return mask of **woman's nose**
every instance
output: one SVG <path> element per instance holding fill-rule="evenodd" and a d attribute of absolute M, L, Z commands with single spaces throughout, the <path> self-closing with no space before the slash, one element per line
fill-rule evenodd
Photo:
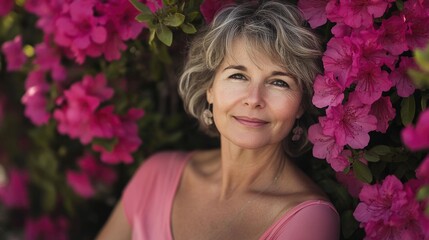
<path fill-rule="evenodd" d="M 250 84 L 247 89 L 246 95 L 243 101 L 244 104 L 252 108 L 261 108 L 265 107 L 264 94 L 263 90 L 263 86 L 256 84 Z"/>

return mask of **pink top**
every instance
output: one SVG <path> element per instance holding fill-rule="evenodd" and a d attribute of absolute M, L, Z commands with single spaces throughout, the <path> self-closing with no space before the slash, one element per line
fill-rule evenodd
<path fill-rule="evenodd" d="M 187 161 L 190 157 L 192 153 L 178 152 L 163 152 L 152 156 L 143 164 L 139 168 L 125 189 L 122 198 L 122 202 L 126 216 L 132 228 L 132 239 L 137 240 L 172 240 L 171 221 L 171 213 L 174 197 L 180 181 L 182 173 Z M 260 239 L 326 240 L 335 240 L 339 239 L 339 215 L 331 203 L 319 200 L 311 200 L 304 202 L 289 210 L 278 220 L 266 230 Z"/>

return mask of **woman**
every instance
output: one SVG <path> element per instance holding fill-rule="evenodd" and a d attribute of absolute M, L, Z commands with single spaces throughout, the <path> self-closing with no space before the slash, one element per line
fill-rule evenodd
<path fill-rule="evenodd" d="M 180 92 L 188 112 L 199 120 L 203 129 L 220 137 L 221 149 L 207 151 L 179 152 L 163 152 L 150 157 L 139 169 L 128 185 L 108 222 L 102 230 L 99 239 L 244 239 L 338 240 L 339 219 L 338 214 L 325 196 L 308 177 L 293 164 L 292 159 L 303 147 L 306 142 L 299 120 L 304 117 L 311 103 L 312 81 L 319 70 L 320 47 L 316 36 L 306 28 L 300 13 L 292 6 L 276 2 L 267 2 L 258 6 L 252 3 L 229 7 L 222 10 L 208 27 L 192 42 L 186 66 L 180 80 Z"/>

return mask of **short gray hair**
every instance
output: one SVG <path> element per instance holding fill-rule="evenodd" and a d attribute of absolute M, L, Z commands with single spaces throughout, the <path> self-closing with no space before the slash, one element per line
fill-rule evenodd
<path fill-rule="evenodd" d="M 227 7 L 221 10 L 210 24 L 204 27 L 191 42 L 187 60 L 179 84 L 179 92 L 183 100 L 186 111 L 199 120 L 201 128 L 212 134 L 218 133 L 214 125 L 207 126 L 202 119 L 202 113 L 208 106 L 206 98 L 206 92 L 212 85 L 216 71 L 222 62 L 227 52 L 230 52 L 233 40 L 239 37 L 245 40 L 251 49 L 255 49 L 269 56 L 283 67 L 296 79 L 303 94 L 302 107 L 306 110 L 311 107 L 311 99 L 313 92 L 313 80 L 321 70 L 321 45 L 318 36 L 308 28 L 301 12 L 293 5 L 272 1 L 268 1 L 259 5 L 253 2 Z"/>

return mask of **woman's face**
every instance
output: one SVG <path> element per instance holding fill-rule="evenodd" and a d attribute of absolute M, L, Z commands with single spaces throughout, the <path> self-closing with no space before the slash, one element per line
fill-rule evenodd
<path fill-rule="evenodd" d="M 218 69 L 212 86 L 207 92 L 207 101 L 213 104 L 213 118 L 222 138 L 240 147 L 254 149 L 271 145 L 276 146 L 287 136 L 294 124 L 295 120 L 303 114 L 301 103 L 302 93 L 297 83 L 287 71 L 267 56 L 258 52 L 249 53 L 244 40 L 237 38 L 232 45 L 232 51 L 228 53 Z"/>

